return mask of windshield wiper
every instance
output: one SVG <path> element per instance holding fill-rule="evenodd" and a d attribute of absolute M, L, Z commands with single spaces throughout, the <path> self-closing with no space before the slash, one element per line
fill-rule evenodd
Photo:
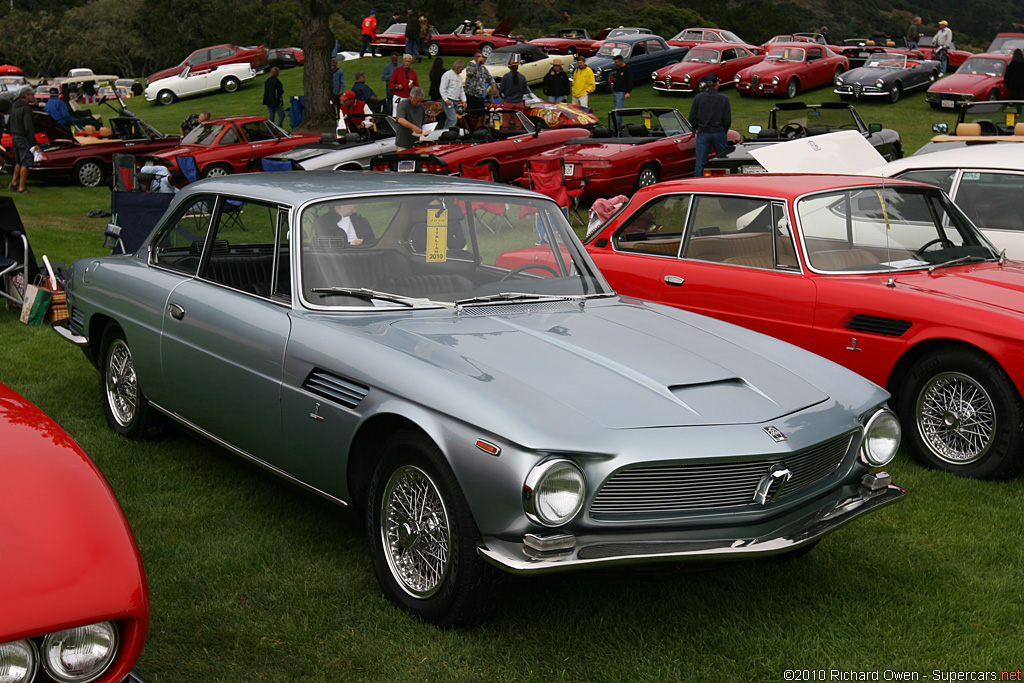
<path fill-rule="evenodd" d="M 458 306 L 470 304 L 505 301 L 532 300 L 544 299 L 551 300 L 560 300 L 568 298 L 563 296 L 542 294 L 511 292 L 507 292 L 489 295 L 485 295 L 467 298 L 454 301 L 454 304 Z"/>
<path fill-rule="evenodd" d="M 410 298 L 363 288 L 331 287 L 312 288 L 313 293 L 321 294 L 322 297 L 334 295 L 349 296 L 369 301 L 374 300 L 381 300 L 404 305 L 410 307 L 415 307 L 415 300 Z"/>
<path fill-rule="evenodd" d="M 928 270 L 929 273 L 933 273 L 936 269 L 951 266 L 958 265 L 970 262 L 986 261 L 986 258 L 975 255 L 966 255 L 952 260 L 931 266 Z"/>

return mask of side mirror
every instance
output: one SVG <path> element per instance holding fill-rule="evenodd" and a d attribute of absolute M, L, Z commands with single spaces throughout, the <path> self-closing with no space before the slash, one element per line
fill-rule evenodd
<path fill-rule="evenodd" d="M 881 132 L 883 128 L 882 123 L 871 123 L 868 127 L 869 132 L 872 133 Z"/>
<path fill-rule="evenodd" d="M 763 130 L 762 126 L 755 124 L 751 124 L 753 125 L 748 126 L 748 133 L 755 135 L 759 133 Z"/>
<path fill-rule="evenodd" d="M 948 124 L 944 123 L 937 123 L 932 125 L 932 131 L 937 134 L 948 134 L 949 130 Z"/>

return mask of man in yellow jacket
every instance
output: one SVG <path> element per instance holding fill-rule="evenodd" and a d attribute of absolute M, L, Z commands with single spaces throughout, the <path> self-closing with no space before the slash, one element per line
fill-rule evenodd
<path fill-rule="evenodd" d="M 592 69 L 586 65 L 586 58 L 580 55 L 577 62 L 577 67 L 574 71 L 573 75 L 572 92 L 572 103 L 584 107 L 588 107 L 589 94 L 596 89 L 595 77 Z"/>

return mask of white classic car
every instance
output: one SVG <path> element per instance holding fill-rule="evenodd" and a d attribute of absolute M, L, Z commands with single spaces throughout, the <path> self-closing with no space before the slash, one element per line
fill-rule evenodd
<path fill-rule="evenodd" d="M 257 72 L 248 64 L 235 64 L 221 65 L 214 68 L 202 68 L 192 69 L 187 66 L 180 74 L 152 82 L 146 87 L 145 96 L 147 101 L 157 101 L 161 104 L 168 105 L 179 99 L 198 95 L 219 90 L 229 93 L 236 92 L 240 87 L 242 82 L 253 79 Z"/>

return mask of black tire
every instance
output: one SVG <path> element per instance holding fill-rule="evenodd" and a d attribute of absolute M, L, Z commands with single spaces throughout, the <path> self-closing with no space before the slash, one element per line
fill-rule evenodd
<path fill-rule="evenodd" d="M 372 561 L 377 578 L 387 598 L 424 621 L 446 629 L 471 625 L 486 619 L 500 603 L 499 589 L 504 576 L 485 562 L 476 551 L 479 535 L 467 502 L 453 473 L 436 445 L 419 432 L 398 432 L 384 444 L 381 458 L 371 480 L 367 497 L 366 522 Z M 414 494 L 417 500 L 416 508 L 403 510 L 402 502 Z"/>
<path fill-rule="evenodd" d="M 177 98 L 173 92 L 169 90 L 163 90 L 158 93 L 156 100 L 162 105 L 169 105 L 174 103 Z"/>
<path fill-rule="evenodd" d="M 489 43 L 483 43 L 480 48 L 480 52 L 485 58 L 490 56 L 491 52 L 494 50 L 494 46 Z"/>
<path fill-rule="evenodd" d="M 925 466 L 976 479 L 1004 479 L 1024 470 L 1024 405 L 1018 392 L 999 364 L 987 356 L 967 348 L 952 346 L 927 353 L 912 365 L 899 392 L 898 411 L 904 426 L 903 435 L 914 457 Z"/>
<path fill-rule="evenodd" d="M 222 177 L 232 174 L 232 170 L 229 166 L 222 164 L 212 164 L 203 169 L 200 175 L 201 178 Z"/>
<path fill-rule="evenodd" d="M 839 77 L 844 73 L 845 69 L 841 66 L 837 66 L 834 72 L 832 81 L 834 85 L 838 85 Z"/>
<path fill-rule="evenodd" d="M 794 99 L 799 92 L 799 82 L 797 78 L 793 77 L 787 83 L 785 94 L 784 96 L 788 99 Z"/>
<path fill-rule="evenodd" d="M 238 78 L 228 76 L 221 81 L 221 89 L 226 93 L 233 93 L 239 90 L 241 84 Z"/>
<path fill-rule="evenodd" d="M 840 99 L 845 102 L 856 101 L 856 97 L 850 94 L 840 94 Z"/>
<path fill-rule="evenodd" d="M 639 169 L 635 189 L 643 188 L 658 182 L 659 178 L 659 172 L 657 167 L 652 164 L 646 164 Z"/>
<path fill-rule="evenodd" d="M 698 93 L 706 91 L 708 87 L 707 78 L 701 78 L 696 85 L 694 89 L 694 93 Z"/>
<path fill-rule="evenodd" d="M 890 103 L 894 103 L 898 102 L 900 98 L 902 93 L 902 89 L 899 83 L 894 84 L 889 93 L 888 100 Z"/>
<path fill-rule="evenodd" d="M 84 187 L 96 187 L 101 185 L 107 176 L 105 164 L 99 159 L 85 159 L 78 162 L 75 166 L 73 172 L 73 178 L 76 183 Z"/>
<path fill-rule="evenodd" d="M 994 88 L 988 93 L 987 100 L 990 101 L 995 101 L 1000 99 L 1000 94 L 998 89 Z"/>
<path fill-rule="evenodd" d="M 427 52 L 430 57 L 438 57 L 441 53 L 440 45 L 435 41 L 431 41 L 428 45 Z"/>
<path fill-rule="evenodd" d="M 103 332 L 98 366 L 101 397 L 105 416 L 110 427 L 113 431 L 129 439 L 138 440 L 146 438 L 155 424 L 157 415 L 140 388 L 134 367 L 132 354 L 122 330 L 116 325 L 109 325 Z"/>

